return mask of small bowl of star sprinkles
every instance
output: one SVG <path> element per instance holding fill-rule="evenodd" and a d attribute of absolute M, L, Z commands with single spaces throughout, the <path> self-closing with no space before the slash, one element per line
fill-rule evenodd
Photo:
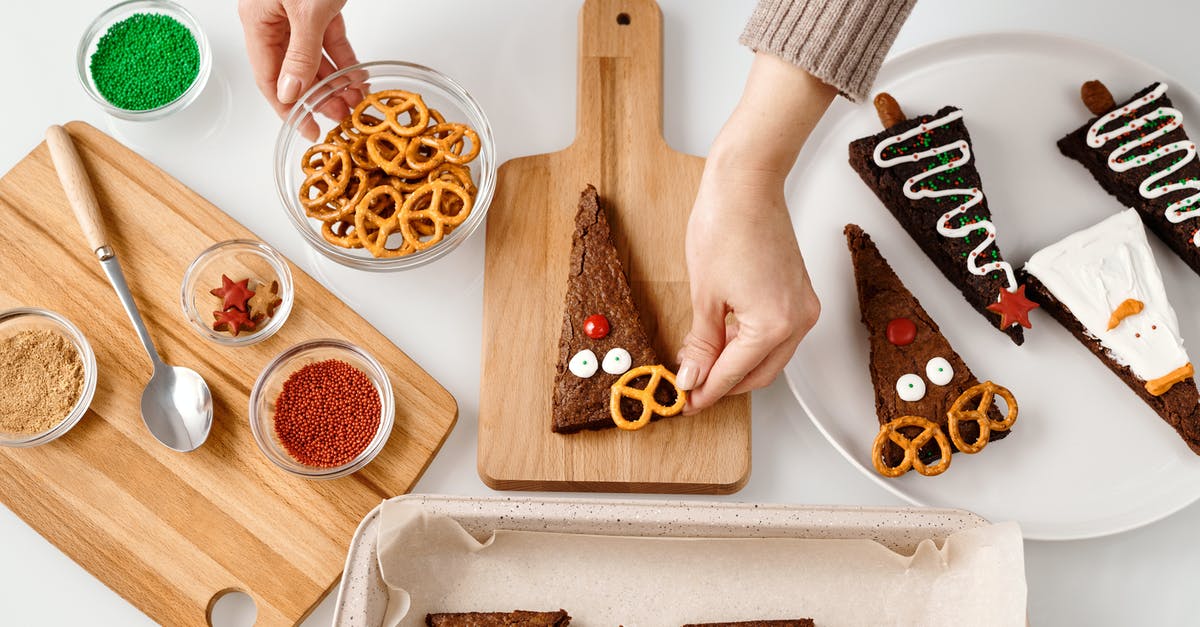
<path fill-rule="evenodd" d="M 354 473 L 372 461 L 388 442 L 395 420 L 394 396 L 389 377 L 380 363 L 364 349 L 339 339 L 318 339 L 301 343 L 284 351 L 265 367 L 253 387 L 249 401 L 249 420 L 254 437 L 262 453 L 279 468 L 295 476 L 310 479 L 334 479 Z"/>
<path fill-rule="evenodd" d="M 214 245 L 200 253 L 185 272 L 180 293 L 182 310 L 198 334 L 215 343 L 224 346 L 244 346 L 265 340 L 277 332 L 287 319 L 293 305 L 294 289 L 291 272 L 287 261 L 273 248 L 262 242 L 251 240 L 229 240 Z"/>
<path fill-rule="evenodd" d="M 183 7 L 170 0 L 129 0 L 110 7 L 94 20 L 79 42 L 76 61 L 79 79 L 86 92 L 111 116 L 127 120 L 149 120 L 162 118 L 185 108 L 197 99 L 207 82 L 212 64 L 208 42 L 196 19 Z"/>

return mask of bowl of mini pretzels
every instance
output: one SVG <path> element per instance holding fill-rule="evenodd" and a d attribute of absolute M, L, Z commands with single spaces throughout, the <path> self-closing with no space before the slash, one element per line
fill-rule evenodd
<path fill-rule="evenodd" d="M 405 62 L 379 61 L 343 68 L 313 86 L 294 106 L 281 129 L 275 147 L 275 176 L 277 191 L 289 217 L 306 241 L 323 256 L 347 266 L 370 271 L 396 271 L 420 266 L 444 256 L 461 244 L 482 224 L 495 189 L 497 166 L 490 125 L 480 106 L 460 84 L 433 69 Z"/>

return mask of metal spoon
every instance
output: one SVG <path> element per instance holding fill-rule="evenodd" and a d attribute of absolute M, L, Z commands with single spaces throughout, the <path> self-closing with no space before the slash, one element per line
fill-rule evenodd
<path fill-rule="evenodd" d="M 212 399 L 210 391 L 202 377 L 193 370 L 167 365 L 160 357 L 137 309 L 114 251 L 110 245 L 91 184 L 70 136 L 63 127 L 55 125 L 47 129 L 46 138 L 57 173 L 86 239 L 102 265 L 153 364 L 153 375 L 144 390 L 141 401 L 142 418 L 149 431 L 164 445 L 176 451 L 185 452 L 194 450 L 204 443 L 209 434 L 212 422 Z"/>

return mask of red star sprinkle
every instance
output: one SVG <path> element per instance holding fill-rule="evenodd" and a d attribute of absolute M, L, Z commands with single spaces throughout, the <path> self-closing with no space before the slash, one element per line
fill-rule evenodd
<path fill-rule="evenodd" d="M 1003 330 L 1017 323 L 1026 328 L 1032 328 L 1027 314 L 1040 305 L 1025 298 L 1025 285 L 1020 285 L 1015 291 L 1011 292 L 1005 289 L 1000 289 L 998 302 L 991 304 L 986 307 L 989 311 L 1000 314 L 1001 318 L 999 328 Z"/>
<path fill-rule="evenodd" d="M 248 316 L 246 312 L 233 309 L 223 311 L 213 311 L 214 321 L 213 330 L 227 332 L 236 337 L 240 331 L 246 331 L 253 330 L 257 324 Z"/>
<path fill-rule="evenodd" d="M 222 287 L 211 290 L 211 294 L 223 299 L 222 310 L 236 309 L 243 312 L 247 312 L 247 303 L 252 296 L 256 293 L 248 288 L 249 278 L 237 282 L 233 281 L 223 274 L 222 277 Z"/>

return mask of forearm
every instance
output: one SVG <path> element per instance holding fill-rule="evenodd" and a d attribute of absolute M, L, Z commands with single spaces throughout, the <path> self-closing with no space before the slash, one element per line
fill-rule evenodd
<path fill-rule="evenodd" d="M 807 138 L 837 93 L 837 89 L 824 83 L 804 70 L 771 54 L 759 52 L 755 57 L 741 100 L 714 142 L 709 157 L 710 167 L 757 174 L 779 182 L 786 178 Z"/>

